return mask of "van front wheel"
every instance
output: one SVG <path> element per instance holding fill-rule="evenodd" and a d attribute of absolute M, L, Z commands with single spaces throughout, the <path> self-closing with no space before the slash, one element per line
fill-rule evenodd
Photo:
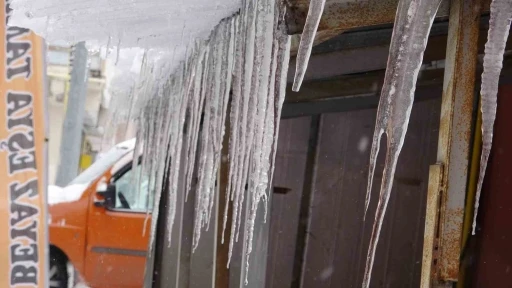
<path fill-rule="evenodd" d="M 49 280 L 49 288 L 68 288 L 68 276 L 66 259 L 60 255 L 52 253 L 50 253 L 50 259 Z"/>

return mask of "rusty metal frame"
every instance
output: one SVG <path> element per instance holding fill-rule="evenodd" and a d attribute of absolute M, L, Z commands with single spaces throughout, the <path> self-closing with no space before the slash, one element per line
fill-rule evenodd
<path fill-rule="evenodd" d="M 324 13 L 319 24 L 318 31 L 333 30 L 333 29 L 346 30 L 355 28 L 364 27 L 387 24 L 391 24 L 394 22 L 398 0 L 360 0 L 356 1 L 350 0 L 326 0 Z M 288 32 L 291 35 L 302 33 L 309 6 L 310 0 L 284 0 L 287 7 L 286 24 Z M 447 18 L 450 14 L 449 1 L 443 1 L 435 18 Z M 489 4 L 491 0 L 483 0 L 483 7 L 485 7 L 485 11 L 489 11 Z"/>
<path fill-rule="evenodd" d="M 441 175 L 434 175 L 441 172 L 437 169 L 431 169 L 429 188 L 429 196 L 427 205 L 428 209 L 426 217 L 425 240 L 422 274 L 422 287 L 445 287 L 450 283 L 458 280 L 464 210 L 468 173 L 472 125 L 474 112 L 475 82 L 476 67 L 478 51 L 479 21 L 481 13 L 482 0 L 452 0 L 450 12 L 446 62 L 443 90 L 437 161 L 444 167 Z M 440 185 L 436 184 L 441 179 Z"/>

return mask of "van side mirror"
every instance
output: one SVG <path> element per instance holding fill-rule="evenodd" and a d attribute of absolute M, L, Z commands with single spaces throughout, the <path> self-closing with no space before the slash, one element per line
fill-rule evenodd
<path fill-rule="evenodd" d="M 110 208 L 114 207 L 115 203 L 115 200 L 116 188 L 115 184 L 114 184 L 101 183 L 97 185 L 96 194 L 99 196 L 104 198 L 103 200 L 97 199 L 93 202 L 96 207 L 101 207 Z"/>

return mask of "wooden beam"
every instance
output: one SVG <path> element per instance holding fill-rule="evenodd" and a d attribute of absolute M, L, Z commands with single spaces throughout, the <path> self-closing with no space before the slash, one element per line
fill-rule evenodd
<path fill-rule="evenodd" d="M 379 25 L 390 24 L 394 23 L 397 6 L 399 0 L 361 0 L 357 1 L 349 0 L 327 0 L 325 6 L 324 12 L 319 25 L 318 31 L 339 29 L 344 30 Z M 310 0 L 285 0 L 287 6 L 286 25 L 289 35 L 301 34 L 304 26 L 309 6 Z M 438 18 L 445 18 L 449 16 L 449 1 L 443 1 L 436 17 Z M 489 11 L 489 6 L 490 0 L 484 0 L 483 7 L 485 7 L 484 11 Z"/>
<path fill-rule="evenodd" d="M 229 288 L 229 270 L 227 267 L 229 256 L 229 247 L 230 231 L 232 215 L 232 209 L 229 209 L 224 238 L 224 243 L 222 243 L 223 223 L 225 207 L 231 203 L 226 196 L 225 192 L 227 189 L 229 177 L 229 164 L 228 160 L 229 156 L 229 140 L 230 122 L 227 116 L 225 132 L 223 143 L 219 177 L 219 202 L 218 206 L 219 216 L 217 219 L 217 235 L 216 260 L 215 283 L 214 287 L 225 288 Z M 230 111 L 231 104 L 227 107 Z"/>
<path fill-rule="evenodd" d="M 379 100 L 378 94 L 376 95 L 366 94 L 368 95 L 360 95 L 327 99 L 323 101 L 304 102 L 292 103 L 284 103 L 283 108 L 282 117 L 283 119 L 301 117 L 329 113 L 334 113 L 366 109 L 377 108 Z M 418 87 L 415 97 L 415 103 L 421 101 L 427 100 L 441 96 L 442 90 L 439 85 L 431 87 Z"/>
<path fill-rule="evenodd" d="M 352 74 L 385 69 L 386 67 L 389 49 L 389 41 L 383 38 L 366 42 L 365 46 L 341 49 L 334 51 L 323 53 L 314 54 L 310 59 L 305 76 L 305 82 L 336 77 L 346 74 Z M 445 58 L 445 50 L 447 39 L 447 35 L 437 35 L 429 38 L 429 42 L 424 57 L 424 62 L 428 63 L 432 61 L 441 60 Z M 291 58 L 290 65 L 287 76 L 288 82 L 292 82 L 294 76 L 296 64 L 295 58 Z"/>
<path fill-rule="evenodd" d="M 291 287 L 295 288 L 299 288 L 303 286 L 302 279 L 304 274 L 307 245 L 309 238 L 308 232 L 310 228 L 311 209 L 315 187 L 317 160 L 319 153 L 319 137 L 321 129 L 321 115 L 316 115 L 311 118 L 306 165 L 306 169 L 304 173 L 303 192 L 301 196 L 300 203 L 299 219 L 298 223 L 295 249 L 295 253 L 293 265 L 292 280 Z"/>
<path fill-rule="evenodd" d="M 376 100 L 378 98 L 385 74 L 385 70 L 379 70 L 366 73 L 342 76 L 331 79 L 307 82 L 302 85 L 300 92 L 292 92 L 290 84 L 287 87 L 285 103 L 310 102 L 330 99 L 335 98 L 341 98 L 353 96 L 375 96 Z M 417 87 L 424 87 L 441 86 L 443 79 L 443 69 L 436 69 L 434 70 L 424 70 L 420 72 L 418 79 Z"/>
<path fill-rule="evenodd" d="M 335 29 L 334 30 L 330 30 L 318 31 L 316 34 L 313 44 L 313 46 L 316 46 L 329 40 L 343 33 L 344 31 L 345 30 Z M 291 44 L 290 53 L 292 57 L 297 55 L 298 49 L 300 43 L 301 35 L 292 35 L 291 38 Z"/>

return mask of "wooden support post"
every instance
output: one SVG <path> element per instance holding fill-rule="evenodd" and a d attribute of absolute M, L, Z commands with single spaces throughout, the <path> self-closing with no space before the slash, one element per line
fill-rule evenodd
<path fill-rule="evenodd" d="M 172 238 L 170 244 L 168 241 L 168 205 L 169 189 L 164 188 L 161 197 L 157 227 L 156 237 L 152 252 L 146 262 L 146 271 L 144 287 L 163 288 L 188 287 L 189 279 L 189 272 L 191 253 L 191 243 L 193 222 L 194 200 L 194 193 L 190 193 L 188 202 L 185 201 L 184 177 L 181 173 L 179 179 L 175 219 L 171 234 Z M 185 152 L 183 149 L 180 172 L 185 170 Z M 168 180 L 166 180 L 163 187 L 168 187 Z"/>
<path fill-rule="evenodd" d="M 481 0 L 452 0 L 451 4 L 443 90 L 437 161 L 444 166 L 442 181 L 440 187 L 438 204 L 428 203 L 429 209 L 439 209 L 439 219 L 431 219 L 436 213 L 427 213 L 425 230 L 429 232 L 434 224 L 438 232 L 438 261 L 431 267 L 424 264 L 422 271 L 422 278 L 434 276 L 431 282 L 431 287 L 443 287 L 449 282 L 457 281 L 459 272 L 459 262 L 461 250 L 461 241 L 465 199 L 468 173 L 469 153 L 471 138 L 471 131 L 475 106 L 475 78 L 478 48 L 479 22 L 481 10 Z M 424 258 L 428 256 L 428 248 L 424 252 Z M 435 180 L 436 176 L 429 179 Z"/>
<path fill-rule="evenodd" d="M 224 288 L 229 288 L 229 270 L 227 266 L 229 253 L 229 244 L 231 223 L 232 207 L 229 207 L 228 217 L 226 225 L 226 229 L 224 237 L 224 243 L 222 243 L 223 223 L 224 212 L 225 206 L 231 203 L 226 196 L 225 192 L 227 188 L 229 179 L 229 140 L 230 122 L 228 117 L 226 121 L 225 135 L 224 135 L 219 177 L 219 200 L 218 209 L 219 213 L 217 220 L 217 239 L 216 256 L 215 287 Z M 231 108 L 231 105 L 228 106 L 228 112 Z"/>
<path fill-rule="evenodd" d="M 432 279 L 435 277 L 433 269 L 434 263 L 438 261 L 437 256 L 438 238 L 437 221 L 439 217 L 439 198 L 441 190 L 443 170 L 443 166 L 440 164 L 430 165 L 426 210 L 425 221 L 425 231 L 424 236 L 422 269 L 421 282 L 420 288 L 430 288 Z"/>
<path fill-rule="evenodd" d="M 296 288 L 302 287 L 303 277 L 306 257 L 307 245 L 309 238 L 308 232 L 310 228 L 311 209 L 313 196 L 315 189 L 316 170 L 319 148 L 318 150 L 321 127 L 321 115 L 314 115 L 311 120 L 306 164 L 306 168 L 303 187 L 303 192 L 300 201 L 300 205 L 299 218 L 297 230 L 296 244 L 291 287 Z"/>

